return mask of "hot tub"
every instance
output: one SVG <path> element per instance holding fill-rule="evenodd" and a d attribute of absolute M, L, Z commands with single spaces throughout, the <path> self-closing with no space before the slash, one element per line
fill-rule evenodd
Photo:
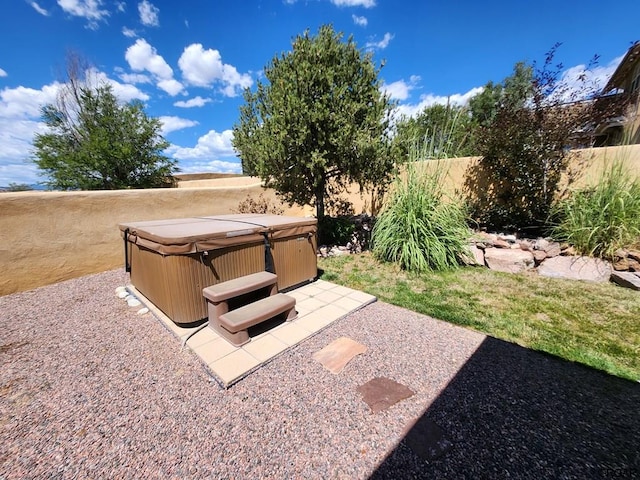
<path fill-rule="evenodd" d="M 283 291 L 314 279 L 317 275 L 317 220 L 313 218 L 251 214 L 235 214 L 127 223 L 119 225 L 125 243 L 125 263 L 134 287 L 178 325 L 188 325 L 198 323 L 207 317 L 207 306 L 201 290 L 214 284 L 261 271 L 270 271 L 278 275 L 278 290 Z"/>

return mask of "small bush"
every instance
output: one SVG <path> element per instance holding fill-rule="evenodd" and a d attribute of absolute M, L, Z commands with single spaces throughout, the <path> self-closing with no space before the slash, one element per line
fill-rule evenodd
<path fill-rule="evenodd" d="M 556 238 L 571 244 L 579 254 L 608 258 L 612 258 L 617 249 L 632 245 L 640 241 L 640 180 L 630 180 L 630 174 L 620 159 L 616 159 L 605 169 L 596 187 L 575 192 L 558 204 L 554 210 L 554 217 L 557 223 L 552 230 L 552 235 Z"/>
<path fill-rule="evenodd" d="M 240 202 L 237 209 L 232 212 L 235 213 L 244 213 L 267 214 L 281 215 L 284 213 L 284 209 L 281 203 L 277 204 L 268 199 L 261 193 L 257 200 L 248 195 L 247 198 Z"/>
<path fill-rule="evenodd" d="M 399 177 L 392 190 L 387 204 L 377 219 L 372 232 L 372 250 L 375 256 L 384 261 L 397 262 L 404 269 L 418 272 L 432 270 L 443 270 L 457 267 L 465 256 L 470 232 L 467 226 L 465 211 L 459 202 L 446 198 L 442 189 L 442 181 L 445 174 L 440 165 L 433 169 L 420 168 L 416 162 L 407 163 L 405 178 Z"/>

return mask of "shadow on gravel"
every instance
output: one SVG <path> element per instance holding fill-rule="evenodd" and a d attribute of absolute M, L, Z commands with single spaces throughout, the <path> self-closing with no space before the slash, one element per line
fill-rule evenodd
<path fill-rule="evenodd" d="M 436 478 L 588 478 L 593 479 L 640 478 L 640 384 L 614 377 L 587 367 L 488 337 L 481 346 L 373 474 L 371 479 Z"/>

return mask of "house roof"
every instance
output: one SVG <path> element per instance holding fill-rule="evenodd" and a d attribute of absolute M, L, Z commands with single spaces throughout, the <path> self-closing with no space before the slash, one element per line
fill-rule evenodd
<path fill-rule="evenodd" d="M 640 41 L 636 41 L 629 49 L 608 82 L 602 92 L 602 96 L 617 88 L 621 88 L 625 80 L 640 58 Z"/>

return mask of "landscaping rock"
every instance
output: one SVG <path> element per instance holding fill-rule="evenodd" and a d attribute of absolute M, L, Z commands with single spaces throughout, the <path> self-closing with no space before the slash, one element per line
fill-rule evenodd
<path fill-rule="evenodd" d="M 531 252 L 518 249 L 509 249 L 492 248 L 485 250 L 485 263 L 490 269 L 503 272 L 512 273 L 517 273 L 534 268 L 534 258 Z"/>
<path fill-rule="evenodd" d="M 484 253 L 483 249 L 476 245 L 470 245 L 469 248 L 470 255 L 465 255 L 463 260 L 466 265 L 473 266 L 485 266 Z"/>
<path fill-rule="evenodd" d="M 501 248 L 508 249 L 512 246 L 511 245 L 508 241 L 498 238 L 493 242 L 493 246 L 496 248 Z"/>
<path fill-rule="evenodd" d="M 618 272 L 614 271 L 611 275 L 611 281 L 623 287 L 632 289 L 640 291 L 640 275 L 630 272 Z"/>
<path fill-rule="evenodd" d="M 561 253 L 561 247 L 559 243 L 558 242 L 554 242 L 548 243 L 547 241 L 547 245 L 546 247 L 542 249 L 546 254 L 548 258 L 559 256 Z"/>
<path fill-rule="evenodd" d="M 629 266 L 629 270 L 635 272 L 640 272 L 640 261 L 639 261 L 629 258 L 628 260 Z"/>
<path fill-rule="evenodd" d="M 542 276 L 546 277 L 603 282 L 609 281 L 612 271 L 611 264 L 603 260 L 589 257 L 579 256 L 558 256 L 545 259 L 538 268 L 538 273 Z"/>
<path fill-rule="evenodd" d="M 640 250 L 627 250 L 627 257 L 631 259 L 637 261 L 635 262 L 640 262 Z"/>
<path fill-rule="evenodd" d="M 535 240 L 533 249 L 538 250 L 545 250 L 550 245 L 550 241 L 546 239 L 543 238 L 539 238 Z"/>
<path fill-rule="evenodd" d="M 523 239 L 519 241 L 519 248 L 526 251 L 533 251 L 534 249 L 534 242 L 531 240 L 527 239 Z"/>
<path fill-rule="evenodd" d="M 629 258 L 625 257 L 620 258 L 619 256 L 614 262 L 612 265 L 614 270 L 619 271 L 628 271 L 630 267 L 630 263 Z"/>
<path fill-rule="evenodd" d="M 534 250 L 532 253 L 533 255 L 536 266 L 537 266 L 543 262 L 547 257 L 546 251 L 542 250 Z"/>

